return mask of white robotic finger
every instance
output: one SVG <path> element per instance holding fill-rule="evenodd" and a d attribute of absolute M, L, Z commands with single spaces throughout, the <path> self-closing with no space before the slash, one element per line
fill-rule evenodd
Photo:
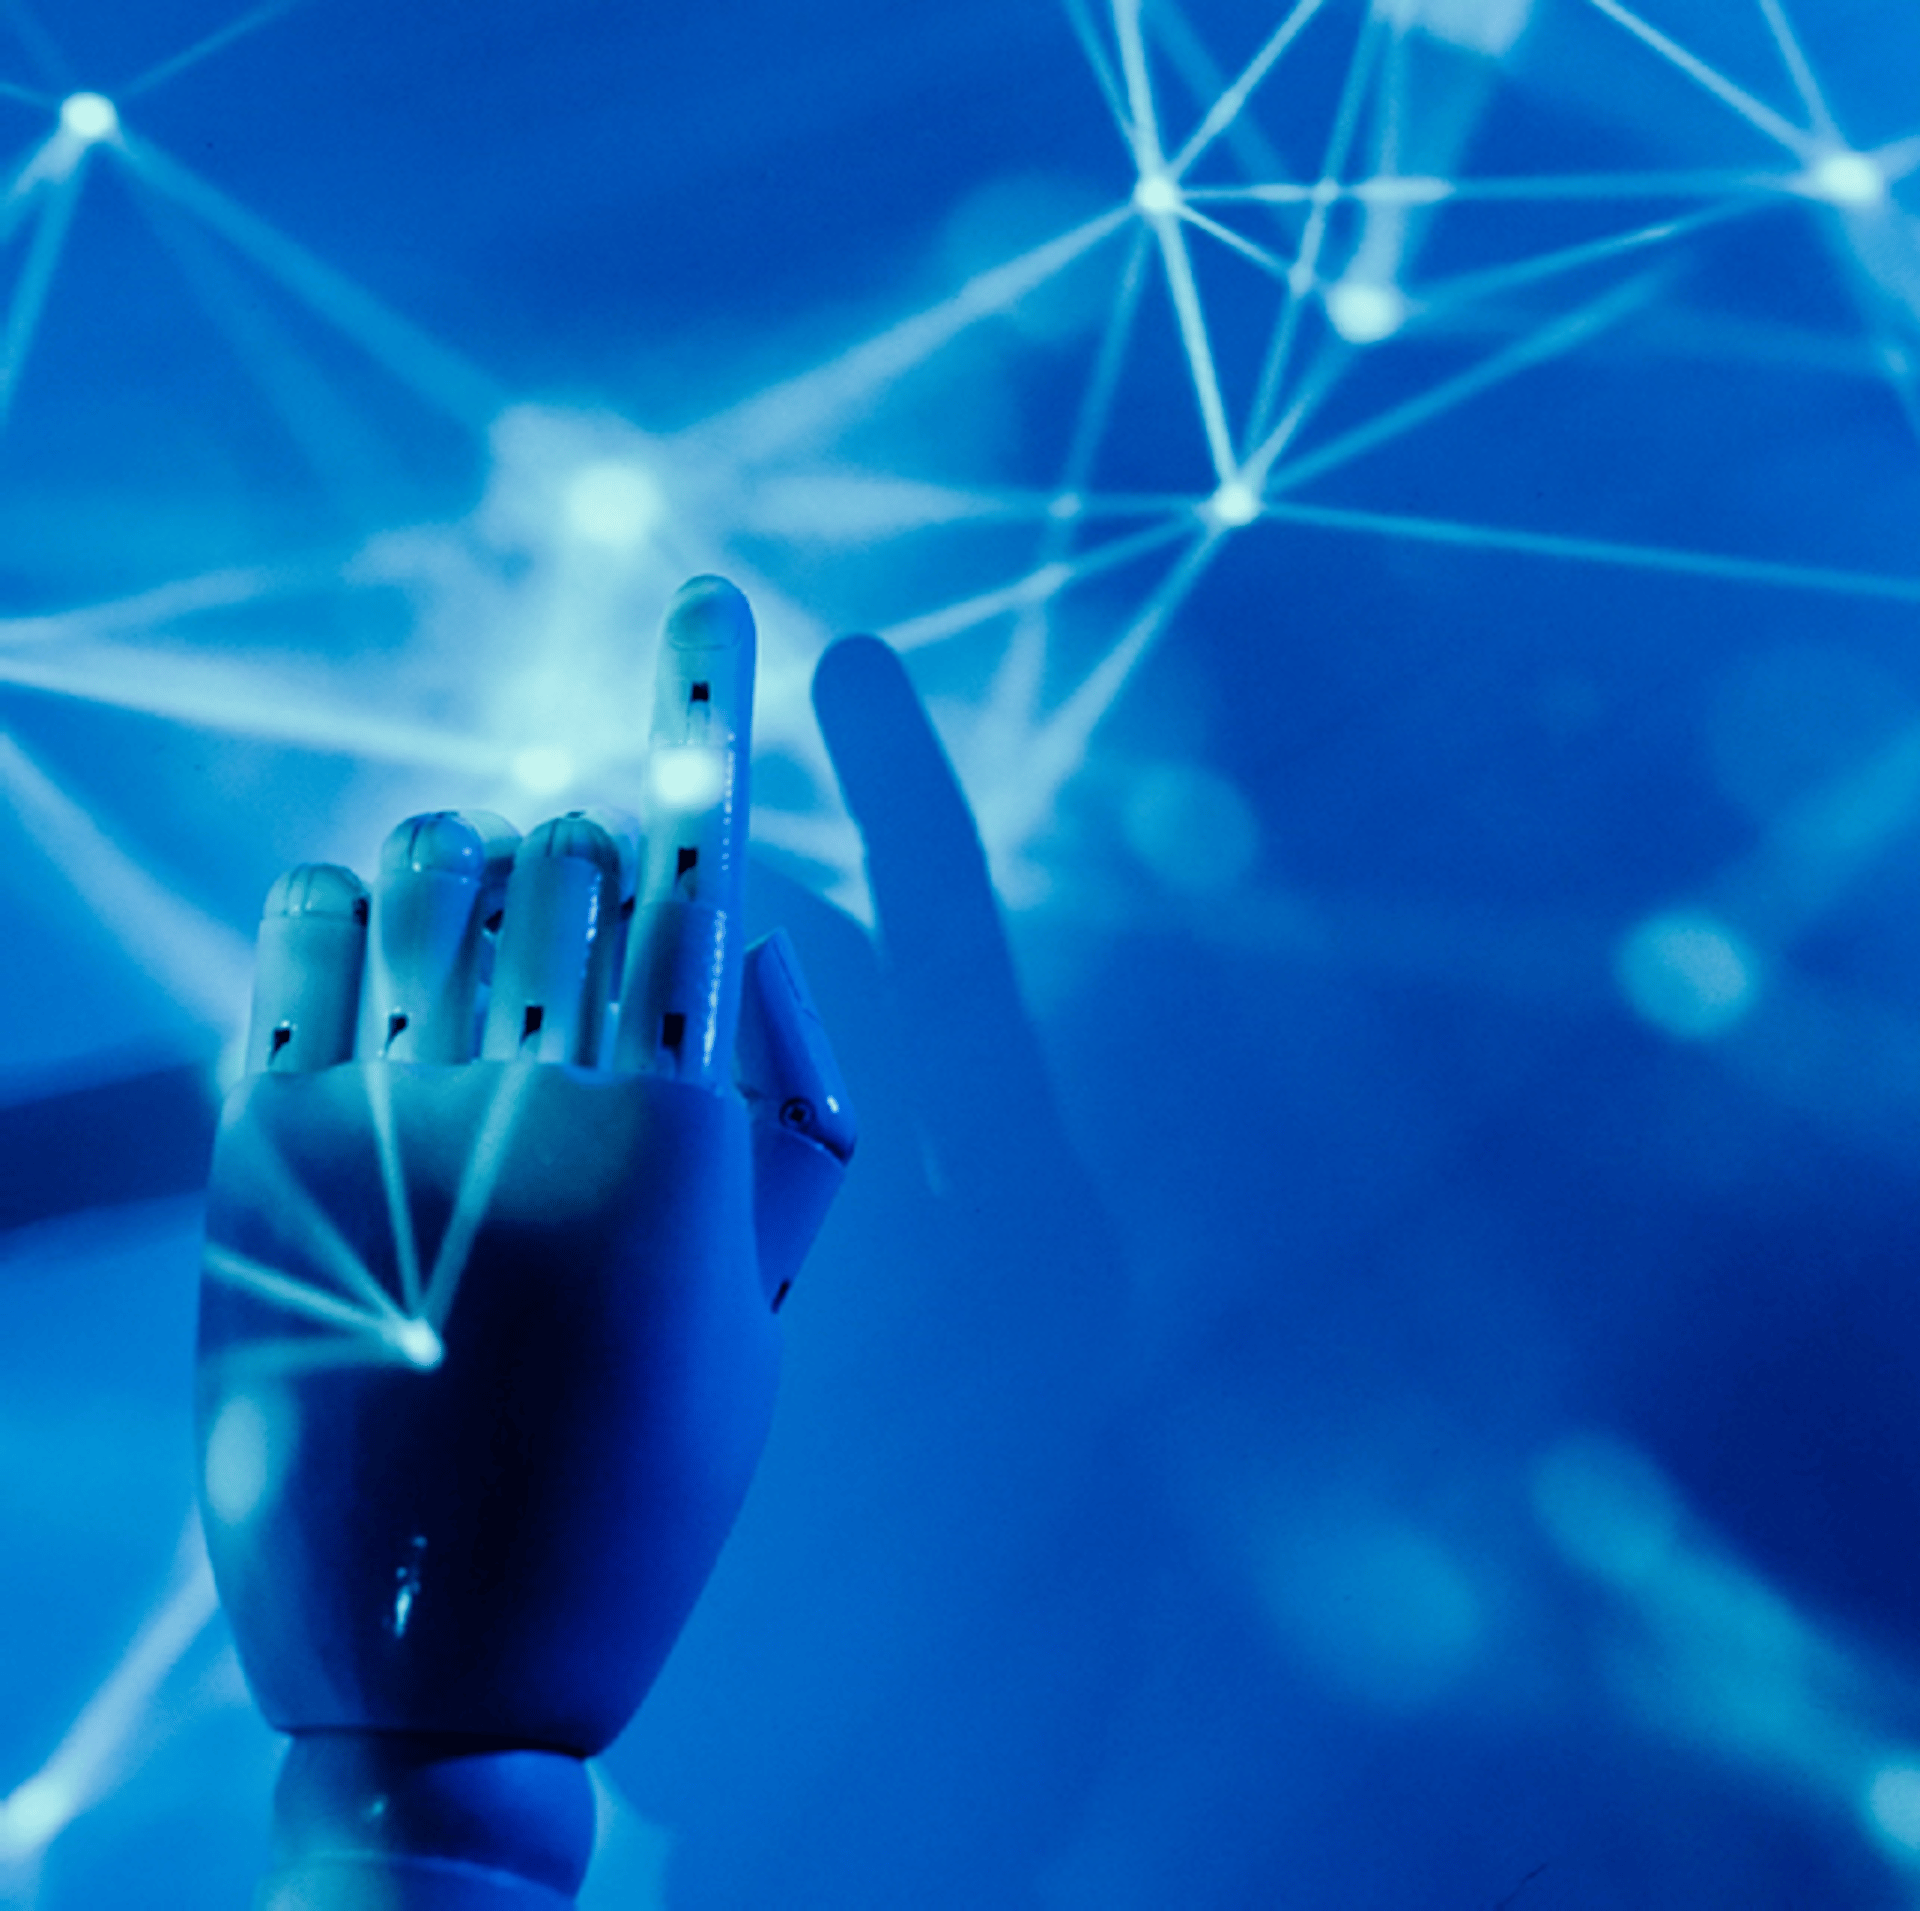
<path fill-rule="evenodd" d="M 619 925 L 620 850 L 608 832 L 585 814 L 576 813 L 544 823 L 521 842 L 509 885 L 481 1053 L 488 1060 L 524 1059 L 592 1065 L 599 1061 L 609 978 L 605 950 Z"/>
<path fill-rule="evenodd" d="M 614 918 L 596 941 L 597 982 L 601 999 L 617 1014 L 618 997 L 624 980 L 630 928 L 636 910 L 638 886 L 644 855 L 644 838 L 639 820 L 624 810 L 597 805 L 579 813 L 606 832 L 619 857 L 618 902 Z"/>
<path fill-rule="evenodd" d="M 737 1077 L 752 1119 L 756 1237 L 762 1279 L 771 1305 L 778 1310 L 839 1188 L 857 1141 L 858 1124 L 838 1066 L 786 933 L 778 930 L 750 949 L 745 960 L 737 1048 Z"/>
<path fill-rule="evenodd" d="M 368 933 L 369 901 L 365 887 L 352 872 L 340 866 L 305 864 L 283 873 L 268 893 L 258 934 L 255 985 L 246 1064 L 249 1072 L 295 1073 L 322 1069 L 352 1059 Z"/>
<path fill-rule="evenodd" d="M 618 1057 L 621 1066 L 719 1087 L 728 1080 L 740 990 L 738 933 L 747 843 L 750 738 L 756 640 L 752 615 L 741 592 L 719 577 L 699 577 L 682 587 L 669 611 L 660 646 L 647 782 L 648 826 L 644 877 L 631 940 L 627 983 L 623 992 Z"/>
<path fill-rule="evenodd" d="M 480 830 L 459 814 L 441 812 L 416 816 L 396 827 L 383 846 L 374 910 L 371 971 L 362 1020 L 361 1052 L 364 1057 L 427 1063 L 458 1063 L 471 1059 L 488 884 L 488 849 Z"/>

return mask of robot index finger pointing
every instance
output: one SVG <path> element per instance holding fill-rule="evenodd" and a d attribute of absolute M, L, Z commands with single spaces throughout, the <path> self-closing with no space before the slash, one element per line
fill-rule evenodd
<path fill-rule="evenodd" d="M 683 586 L 669 610 L 660 643 L 646 788 L 647 845 L 622 1004 L 618 1062 L 622 1068 L 664 1074 L 718 1088 L 728 1084 L 740 993 L 740 928 L 749 814 L 749 770 L 756 641 L 752 615 L 741 592 L 723 579 L 705 575 Z"/>

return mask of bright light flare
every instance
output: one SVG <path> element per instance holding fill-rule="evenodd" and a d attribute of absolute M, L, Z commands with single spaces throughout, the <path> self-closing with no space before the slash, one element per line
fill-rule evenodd
<path fill-rule="evenodd" d="M 1884 1765 L 1873 1774 L 1863 1802 L 1868 1822 L 1884 1839 L 1904 1853 L 1920 1854 L 1920 1767 L 1904 1762 Z"/>
<path fill-rule="evenodd" d="M 395 1348 L 409 1364 L 423 1371 L 435 1369 L 443 1363 L 445 1353 L 443 1341 L 433 1326 L 424 1318 L 410 1317 L 393 1324 L 387 1330 L 387 1336 Z"/>
<path fill-rule="evenodd" d="M 1867 210 L 1880 204 L 1886 196 L 1887 184 L 1884 172 L 1871 156 L 1851 149 L 1840 148 L 1827 153 L 1810 167 L 1804 176 L 1804 188 L 1814 196 L 1848 210 Z"/>
<path fill-rule="evenodd" d="M 17 1859 L 31 1856 L 43 1851 L 78 1814 L 83 1804 L 71 1782 L 58 1775 L 43 1773 L 27 1779 L 0 1803 L 0 1857 Z"/>
<path fill-rule="evenodd" d="M 1163 172 L 1153 172 L 1142 176 L 1134 191 L 1133 202 L 1137 210 L 1150 217 L 1163 217 L 1177 214 L 1181 208 L 1182 197 L 1178 187 L 1170 176 Z"/>
<path fill-rule="evenodd" d="M 64 133 L 86 145 L 113 138 L 120 131 L 117 111 L 111 100 L 98 92 L 82 91 L 67 96 L 60 108 L 60 127 Z"/>
<path fill-rule="evenodd" d="M 1226 528 L 1238 528 L 1250 524 L 1261 514 L 1262 506 L 1258 493 L 1243 480 L 1235 478 L 1225 482 L 1213 493 L 1204 506 L 1204 515 L 1215 525 Z"/>
<path fill-rule="evenodd" d="M 1729 1031 L 1751 1008 L 1758 989 L 1757 957 L 1732 930 L 1705 912 L 1684 910 L 1656 915 L 1637 925 L 1623 942 L 1616 963 L 1616 976 L 1632 1007 L 1643 1019 L 1669 1034 L 1685 1040 L 1707 1040 Z"/>
<path fill-rule="evenodd" d="M 1328 319 L 1340 336 L 1350 343 L 1363 345 L 1378 343 L 1394 335 L 1405 323 L 1410 310 L 1404 294 L 1392 284 L 1360 279 L 1344 279 L 1327 288 L 1323 296 Z"/>
<path fill-rule="evenodd" d="M 707 810 L 719 799 L 726 785 L 725 759 L 721 752 L 697 746 L 680 746 L 655 749 L 649 768 L 649 790 L 655 802 L 665 811 L 688 813 Z"/>
<path fill-rule="evenodd" d="M 533 745 L 518 751 L 512 761 L 512 775 L 522 787 L 535 796 L 552 796 L 566 789 L 574 782 L 577 772 L 573 755 L 562 747 L 550 745 Z"/>
<path fill-rule="evenodd" d="M 571 477 L 565 489 L 563 506 L 569 527 L 585 541 L 614 549 L 630 549 L 645 541 L 664 516 L 665 497 L 652 475 L 628 462 L 607 460 L 588 464 Z"/>

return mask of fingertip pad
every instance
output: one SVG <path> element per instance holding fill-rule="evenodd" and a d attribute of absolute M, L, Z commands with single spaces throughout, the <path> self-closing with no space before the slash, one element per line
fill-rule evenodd
<path fill-rule="evenodd" d="M 479 829 L 456 812 L 445 811 L 416 815 L 399 824 L 388 836 L 381 852 L 380 873 L 383 880 L 414 873 L 461 875 L 481 882 L 487 874 L 488 848 Z"/>
<path fill-rule="evenodd" d="M 515 859 L 522 864 L 551 859 L 575 859 L 590 863 L 616 884 L 622 876 L 622 853 L 609 831 L 584 812 L 572 812 L 540 824 L 523 839 Z"/>
<path fill-rule="evenodd" d="M 284 872 L 271 886 L 262 908 L 262 920 L 313 916 L 367 924 L 370 907 L 369 892 L 354 872 L 342 866 L 330 864 L 300 864 Z"/>
<path fill-rule="evenodd" d="M 682 585 L 669 606 L 664 627 L 664 640 L 675 649 L 700 648 L 731 648 L 752 644 L 755 636 L 754 620 L 745 596 L 729 580 L 710 574 L 697 576 Z"/>

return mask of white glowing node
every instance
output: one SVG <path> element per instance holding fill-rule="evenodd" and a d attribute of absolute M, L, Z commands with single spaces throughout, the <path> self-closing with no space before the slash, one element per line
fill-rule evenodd
<path fill-rule="evenodd" d="M 1329 320 L 1341 337 L 1354 344 L 1378 343 L 1398 332 L 1408 316 L 1408 302 L 1394 285 L 1374 281 L 1345 279 L 1328 288 L 1323 297 Z"/>
<path fill-rule="evenodd" d="M 644 540 L 661 519 L 665 502 L 659 486 L 652 476 L 629 462 L 604 461 L 586 465 L 569 480 L 563 497 L 568 527 L 582 539 L 615 548 L 627 548 Z"/>
<path fill-rule="evenodd" d="M 575 779 L 576 767 L 571 753 L 557 746 L 537 745 L 520 750 L 512 760 L 512 774 L 520 785 L 534 795 L 549 796 L 567 788 Z"/>
<path fill-rule="evenodd" d="M 1059 521 L 1067 521 L 1079 516 L 1084 509 L 1084 501 L 1078 493 L 1066 492 L 1055 497 L 1048 506 L 1049 516 Z"/>
<path fill-rule="evenodd" d="M 1838 206 L 1862 208 L 1878 205 L 1885 195 L 1887 179 L 1879 166 L 1869 155 L 1847 149 L 1842 149 L 1828 154 L 1811 167 L 1806 177 L 1808 187 L 1814 194 Z"/>
<path fill-rule="evenodd" d="M 1758 990 L 1758 959 L 1733 931 L 1705 912 L 1683 910 L 1657 915 L 1638 924 L 1623 941 L 1616 958 L 1615 977 L 1632 1007 L 1645 1021 L 1680 1039 L 1704 1040 L 1726 1033 L 1750 1011 Z"/>
<path fill-rule="evenodd" d="M 1233 528 L 1247 525 L 1260 515 L 1261 501 L 1256 491 L 1241 479 L 1230 479 L 1222 484 L 1206 503 L 1206 513 L 1217 525 Z"/>
<path fill-rule="evenodd" d="M 270 1417 L 256 1397 L 239 1393 L 228 1400 L 217 1415 L 206 1443 L 205 1484 L 207 1503 L 216 1517 L 230 1526 L 246 1520 L 265 1498 L 274 1479 L 275 1461 Z"/>
<path fill-rule="evenodd" d="M 26 1780 L 0 1803 L 0 1857 L 21 1858 L 44 1850 L 76 1815 L 81 1803 L 72 1785 L 64 1779 L 43 1773 Z"/>
<path fill-rule="evenodd" d="M 118 131 L 119 122 L 116 109 L 110 100 L 97 92 L 77 92 L 65 98 L 60 110 L 60 123 L 64 132 L 81 141 L 91 143 L 110 138 Z"/>
<path fill-rule="evenodd" d="M 1874 1828 L 1893 1844 L 1907 1851 L 1920 1852 L 1920 1767 L 1905 1763 L 1883 1765 L 1871 1778 L 1864 1801 L 1866 1816 Z"/>
<path fill-rule="evenodd" d="M 1174 181 L 1164 173 L 1153 173 L 1141 177 L 1133 195 L 1134 204 L 1138 210 L 1150 216 L 1166 216 L 1178 212 L 1182 202 L 1179 190 Z"/>
<path fill-rule="evenodd" d="M 395 1347 L 410 1364 L 423 1370 L 432 1369 L 440 1365 L 444 1357 L 444 1347 L 439 1335 L 428 1321 L 415 1317 L 400 1322 L 390 1330 L 390 1337 Z"/>
<path fill-rule="evenodd" d="M 649 789 L 657 804 L 668 811 L 689 812 L 707 809 L 721 796 L 725 786 L 725 759 L 719 751 L 694 746 L 660 748 L 654 752 L 649 769 Z"/>

